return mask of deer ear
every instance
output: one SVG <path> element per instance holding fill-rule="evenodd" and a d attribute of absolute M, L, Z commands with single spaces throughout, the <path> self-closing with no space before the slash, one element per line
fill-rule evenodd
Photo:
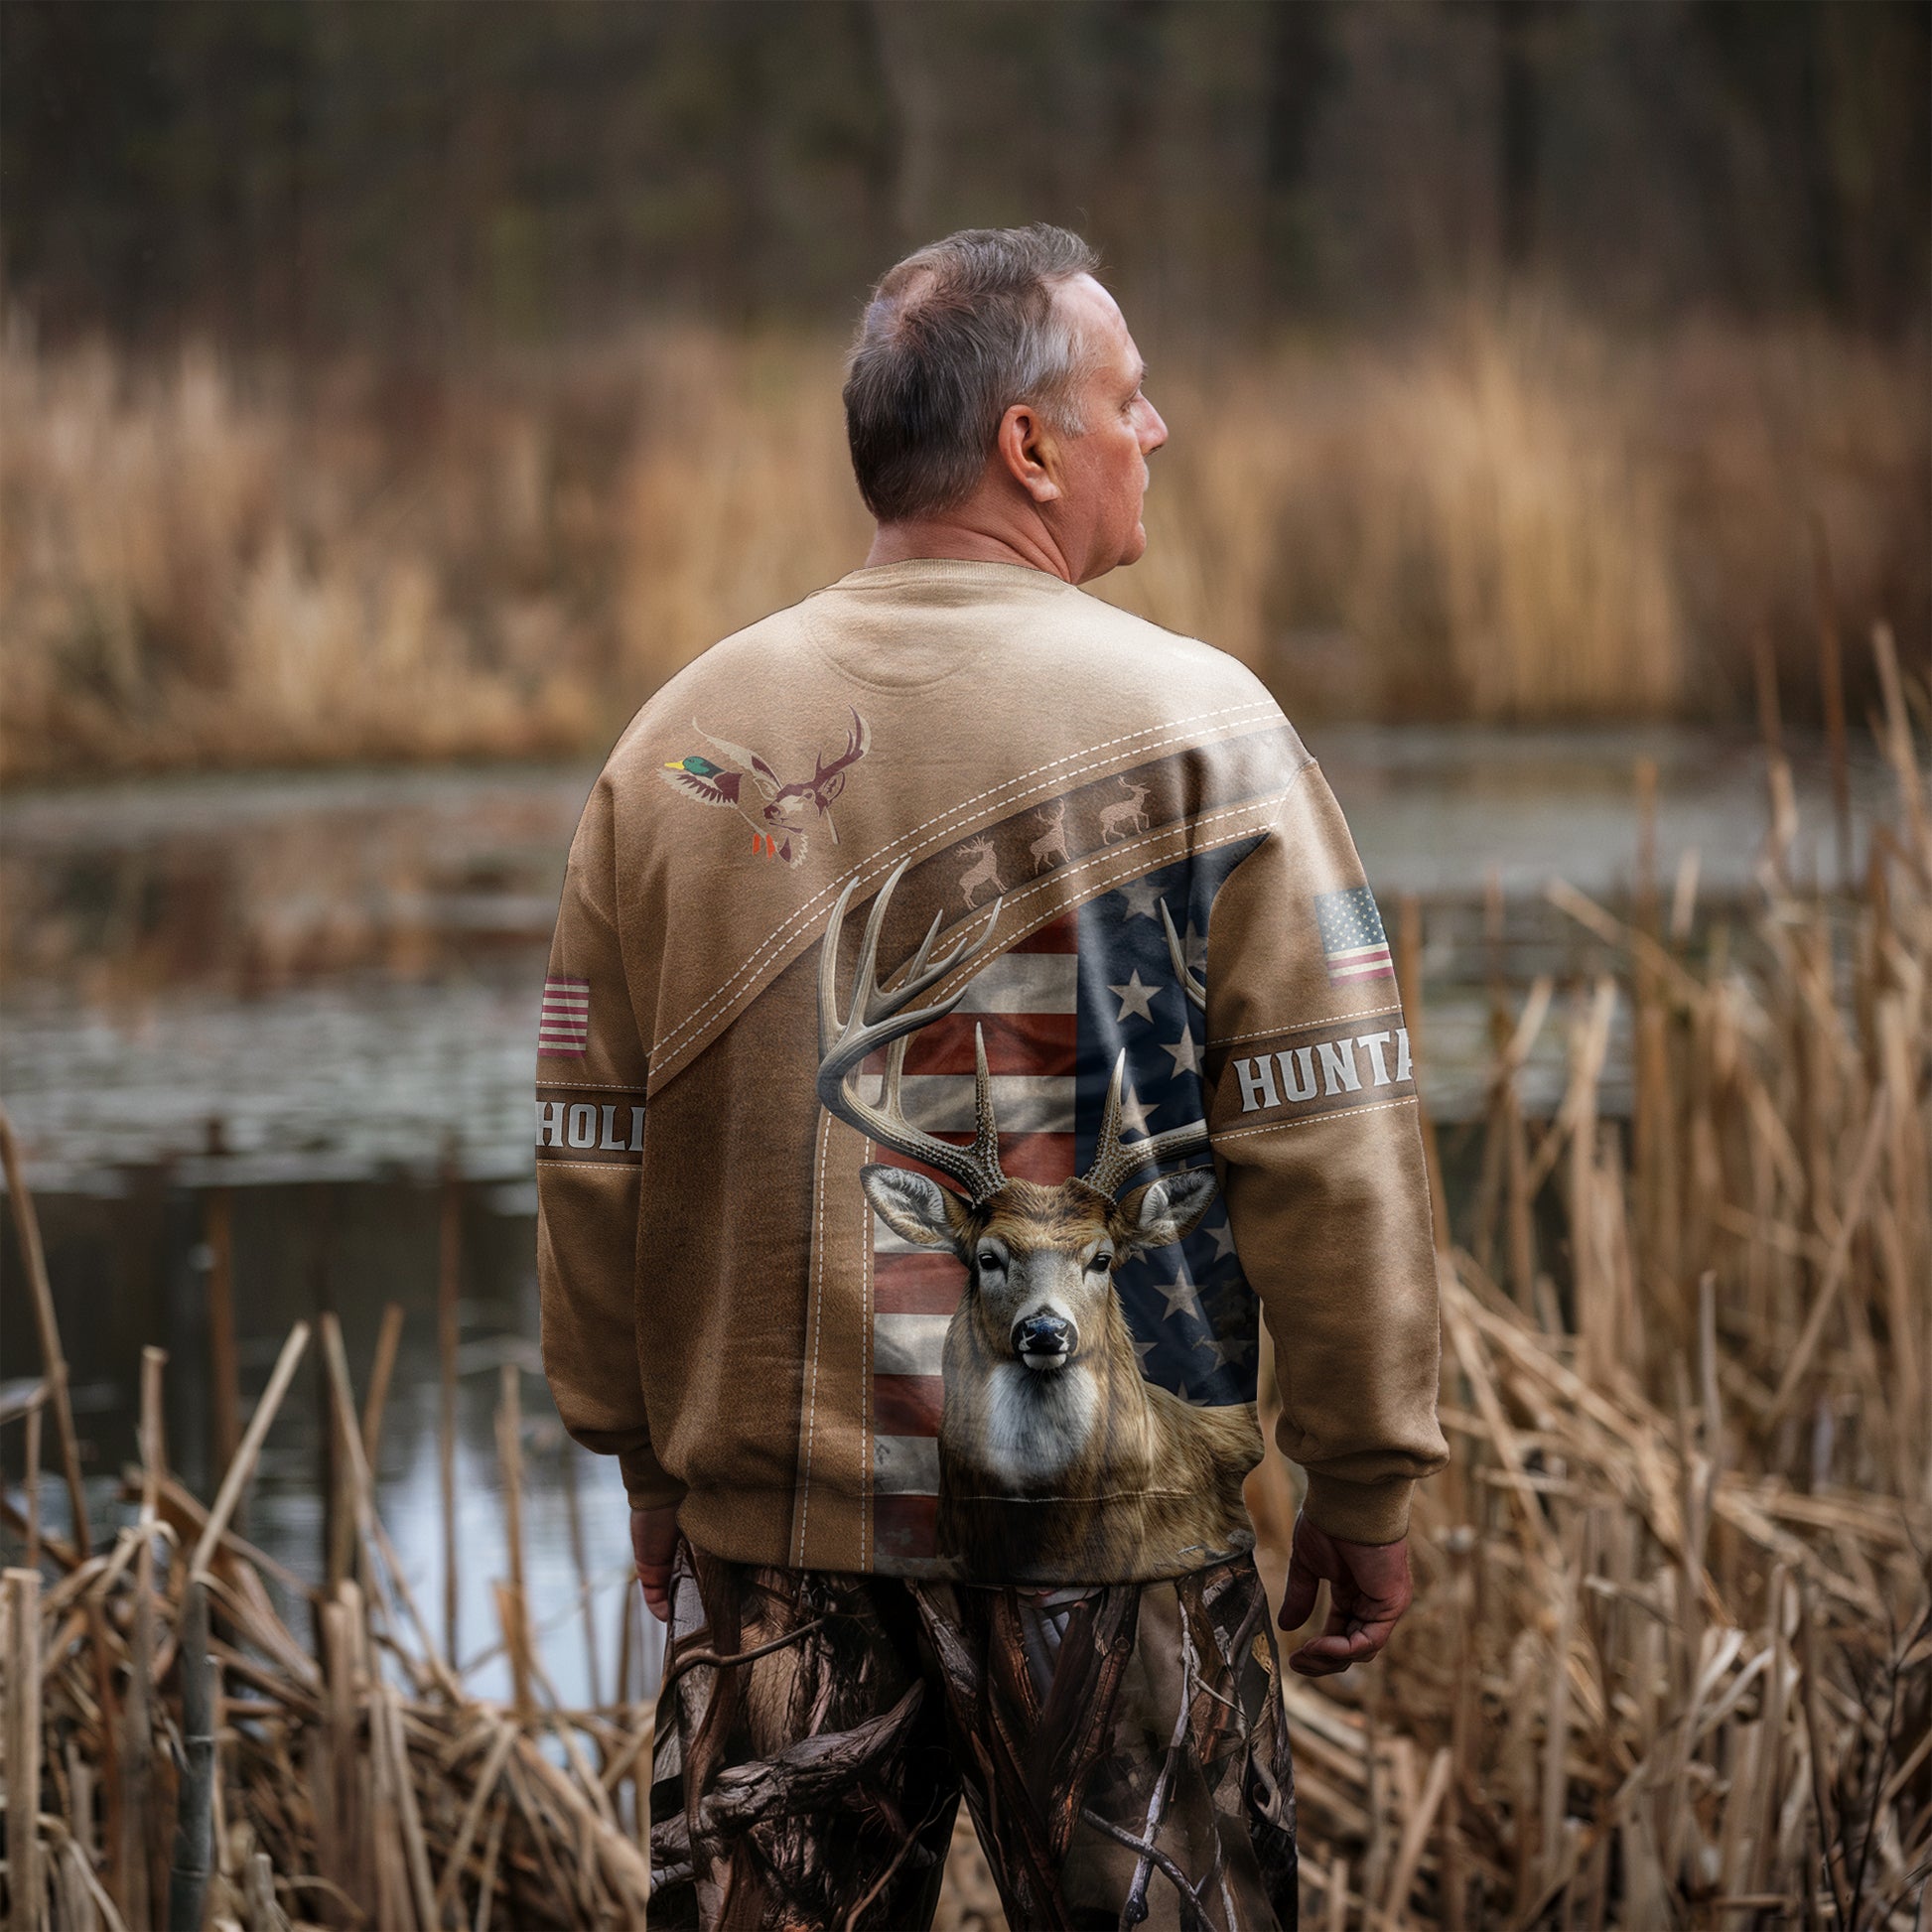
<path fill-rule="evenodd" d="M 967 1212 L 965 1202 L 926 1175 L 894 1166 L 878 1164 L 861 1168 L 861 1183 L 874 1208 L 894 1231 L 919 1247 L 957 1249 Z"/>
<path fill-rule="evenodd" d="M 1126 1241 L 1137 1253 L 1153 1250 L 1177 1242 L 1197 1225 L 1214 1198 L 1219 1183 L 1211 1169 L 1192 1169 L 1156 1178 L 1124 1196 L 1117 1210 L 1126 1228 Z"/>

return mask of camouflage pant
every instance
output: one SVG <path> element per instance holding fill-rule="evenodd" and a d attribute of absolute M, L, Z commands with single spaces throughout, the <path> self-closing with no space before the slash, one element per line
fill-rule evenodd
<path fill-rule="evenodd" d="M 1049 1590 L 960 1586 L 735 1565 L 679 1542 L 653 1768 L 651 1926 L 769 1932 L 921 1932 L 931 1921 L 962 1785 L 1012 1925 L 1028 1932 L 1140 1925 L 1253 1932 L 1297 1923 L 1297 1862 L 1292 1768 L 1268 1602 L 1251 1559 L 1243 1557 L 1169 1582 Z"/>

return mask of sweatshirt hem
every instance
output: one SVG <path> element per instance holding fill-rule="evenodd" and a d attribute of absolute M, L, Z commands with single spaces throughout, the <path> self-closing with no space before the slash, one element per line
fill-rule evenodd
<path fill-rule="evenodd" d="M 793 1490 L 687 1490 L 679 1508 L 679 1528 L 690 1542 L 723 1561 L 756 1567 L 1010 1587 L 1089 1587 L 1151 1583 L 1185 1575 L 1253 1553 L 1256 1538 L 1251 1523 L 1212 1543 L 1152 1549 L 1131 1534 L 1144 1504 L 1189 1493 L 1170 1490 L 1130 1491 L 1099 1499 L 999 1497 L 998 1502 L 1019 1508 L 1058 1507 L 1101 1518 L 1099 1540 L 1106 1541 L 1106 1519 L 1116 1519 L 1120 1542 L 1136 1544 L 1142 1554 L 1129 1564 L 1035 1560 L 1018 1553 L 995 1574 L 970 1569 L 959 1559 L 943 1555 L 897 1556 L 880 1553 L 869 1531 L 861 1558 L 860 1520 L 866 1506 L 849 1497 L 799 1562 L 793 1545 Z M 852 1553 L 845 1561 L 833 1554 L 840 1547 Z"/>

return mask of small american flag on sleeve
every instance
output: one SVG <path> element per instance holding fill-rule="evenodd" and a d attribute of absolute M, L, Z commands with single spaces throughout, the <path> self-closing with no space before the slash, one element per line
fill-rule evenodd
<path fill-rule="evenodd" d="M 1314 905 L 1330 984 L 1340 986 L 1395 976 L 1390 949 L 1371 889 L 1364 886 L 1314 896 Z"/>
<path fill-rule="evenodd" d="M 581 1056 L 587 1052 L 590 1016 L 590 983 L 580 978 L 554 976 L 546 978 L 543 989 L 538 1041 L 538 1056 Z"/>

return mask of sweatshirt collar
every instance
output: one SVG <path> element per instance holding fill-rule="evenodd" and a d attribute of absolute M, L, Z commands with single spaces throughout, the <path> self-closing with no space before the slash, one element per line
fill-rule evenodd
<path fill-rule="evenodd" d="M 1055 593 L 1078 590 L 1054 574 L 1026 564 L 976 559 L 905 559 L 877 566 L 865 566 L 845 574 L 828 587 L 835 590 L 889 589 L 917 585 L 979 585 L 989 589 L 1048 589 Z"/>

